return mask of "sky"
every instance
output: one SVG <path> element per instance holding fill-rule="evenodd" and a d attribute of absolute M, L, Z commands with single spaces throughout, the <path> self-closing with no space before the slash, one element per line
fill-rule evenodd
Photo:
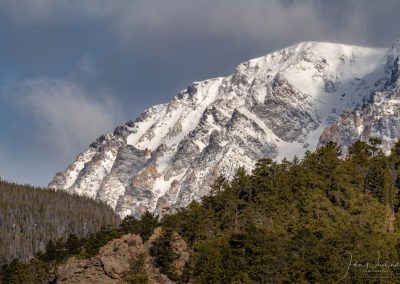
<path fill-rule="evenodd" d="M 136 118 L 141 112 L 152 105 L 166 102 L 192 82 L 231 74 L 239 63 L 302 41 L 324 41 L 376 47 L 389 47 L 395 39 L 400 38 L 400 1 L 392 0 L 167 0 L 0 0 L 0 178 L 42 186 L 46 186 L 56 172 L 64 169 L 98 136 Z"/>

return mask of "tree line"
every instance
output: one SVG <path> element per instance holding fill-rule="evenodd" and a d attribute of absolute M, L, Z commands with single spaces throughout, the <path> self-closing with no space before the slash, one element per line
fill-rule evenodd
<path fill-rule="evenodd" d="M 119 218 L 109 206 L 97 202 L 89 198 L 69 194 L 63 191 L 33 187 L 29 185 L 22 185 L 10 182 L 4 180 L 0 180 L 0 265 L 8 263 L 15 259 L 25 262 L 32 258 L 36 253 L 44 250 L 49 241 L 68 237 L 71 233 L 78 237 L 84 237 L 98 231 L 103 227 L 109 225 L 116 225 L 120 222 Z"/>
<path fill-rule="evenodd" d="M 63 262 L 68 256 L 87 257 L 95 255 L 100 247 L 110 240 L 128 232 L 137 233 L 147 240 L 155 226 L 163 226 L 163 233 L 152 245 L 151 254 L 160 271 L 178 283 L 338 283 L 365 283 L 366 279 L 372 283 L 396 283 L 400 277 L 400 259 L 400 212 L 400 141 L 394 145 L 389 155 L 384 155 L 380 148 L 382 140 L 374 138 L 367 142 L 358 141 L 349 148 L 347 157 L 342 160 L 340 147 L 332 142 L 314 152 L 307 152 L 304 158 L 276 162 L 270 159 L 259 160 L 251 174 L 240 168 L 232 180 L 228 181 L 222 176 L 218 178 L 212 187 L 211 195 L 160 219 L 147 212 L 140 221 L 131 216 L 123 220 L 119 226 L 110 227 L 88 237 L 52 242 L 44 252 L 26 264 L 15 263 L 5 268 L 7 283 L 30 283 L 47 283 L 53 264 Z M 190 255 L 183 274 L 177 276 L 172 263 L 178 257 L 171 244 L 176 233 L 186 241 Z M 368 269 L 367 264 L 377 267 L 382 269 Z M 130 283 L 137 283 L 135 279 L 133 274 Z"/>

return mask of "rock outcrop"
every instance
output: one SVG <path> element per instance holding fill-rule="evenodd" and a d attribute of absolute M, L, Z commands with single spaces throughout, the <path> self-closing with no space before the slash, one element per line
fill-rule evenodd
<path fill-rule="evenodd" d="M 57 268 L 57 283 L 121 283 L 123 275 L 130 269 L 130 264 L 132 260 L 136 259 L 145 253 L 145 247 L 140 236 L 129 234 L 117 239 L 113 240 L 101 248 L 98 255 L 89 259 L 81 260 L 73 257 L 67 260 L 66 263 Z"/>
<path fill-rule="evenodd" d="M 162 274 L 158 268 L 154 265 L 154 260 L 150 255 L 150 250 L 153 241 L 160 237 L 163 233 L 161 228 L 156 228 L 154 232 L 147 242 L 143 243 L 141 237 L 133 234 L 127 234 L 118 239 L 114 239 L 101 248 L 97 255 L 89 259 L 79 259 L 75 257 L 71 257 L 63 264 L 58 266 L 56 272 L 57 283 L 69 284 L 78 283 L 103 283 L 108 284 L 125 283 L 125 277 L 136 268 L 131 266 L 139 263 L 139 258 L 143 258 L 143 268 L 148 278 L 150 284 L 174 284 L 167 276 Z M 173 266 L 175 267 L 177 275 L 181 276 L 187 261 L 189 260 L 189 253 L 187 247 L 186 242 L 176 234 L 174 234 L 174 240 L 172 243 L 172 247 L 179 257 L 174 261 Z"/>
<path fill-rule="evenodd" d="M 139 216 L 147 210 L 159 214 L 185 206 L 193 200 L 199 200 L 210 192 L 210 185 L 218 175 L 232 176 L 240 165 L 251 171 L 257 159 L 268 157 L 279 160 L 285 158 L 300 157 L 308 150 L 312 150 L 332 140 L 338 142 L 345 152 L 348 146 L 356 140 L 377 136 L 382 138 L 387 149 L 400 135 L 399 62 L 400 50 L 398 41 L 389 49 L 367 48 L 328 43 L 306 42 L 277 51 L 265 56 L 240 64 L 231 76 L 192 83 L 166 104 L 158 105 L 146 110 L 136 119 L 116 128 L 114 132 L 102 135 L 64 171 L 57 174 L 48 186 L 56 189 L 86 195 L 109 204 L 121 216 L 132 215 Z"/>

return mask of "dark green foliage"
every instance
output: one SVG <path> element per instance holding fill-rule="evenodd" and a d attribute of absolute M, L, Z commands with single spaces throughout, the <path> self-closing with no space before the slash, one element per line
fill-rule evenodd
<path fill-rule="evenodd" d="M 370 147 L 367 143 L 360 141 L 356 141 L 353 145 L 349 147 L 349 151 L 348 158 L 352 159 L 356 164 L 365 165 L 365 164 L 371 156 L 370 151 Z"/>
<path fill-rule="evenodd" d="M 68 250 L 68 256 L 75 254 L 79 254 L 80 257 L 87 258 L 91 257 L 97 254 L 100 248 L 110 241 L 121 237 L 126 234 L 131 233 L 140 235 L 145 242 L 154 230 L 159 224 L 158 217 L 149 212 L 145 212 L 140 220 L 132 216 L 128 216 L 123 219 L 118 227 L 110 226 L 103 228 L 99 232 L 92 234 L 85 238 L 70 240 L 70 237 L 65 244 Z"/>
<path fill-rule="evenodd" d="M 158 217 L 147 211 L 142 215 L 140 220 L 136 219 L 132 216 L 127 216 L 122 222 L 120 226 L 121 229 L 127 233 L 130 232 L 137 234 L 138 234 L 142 237 L 143 241 L 147 241 L 149 237 L 150 237 L 154 230 L 159 224 Z"/>
<path fill-rule="evenodd" d="M 151 256 L 153 256 L 156 264 L 160 269 L 161 273 L 165 274 L 172 280 L 178 280 L 178 277 L 176 273 L 173 268 L 173 261 L 177 258 L 177 254 L 173 250 L 171 244 L 173 235 L 171 230 L 168 230 L 162 234 L 162 235 L 152 242 L 152 246 L 150 252 Z"/>
<path fill-rule="evenodd" d="M 374 157 L 369 160 L 369 165 L 366 172 L 365 183 L 364 187 L 366 192 L 370 193 L 381 201 L 385 200 L 384 199 L 385 191 L 385 173 L 388 169 L 386 167 L 386 159 L 383 155 L 379 155 Z"/>
<path fill-rule="evenodd" d="M 28 261 L 32 256 L 48 247 L 48 255 L 42 257 L 54 259 L 61 259 L 71 251 L 75 252 L 79 249 L 73 246 L 79 246 L 76 242 L 76 237 L 83 237 L 100 230 L 105 225 L 117 225 L 120 220 L 110 207 L 88 198 L 72 195 L 62 191 L 56 191 L 48 189 L 36 188 L 26 185 L 21 185 L 0 180 L 0 265 L 7 263 L 16 258 L 23 262 Z M 67 252 L 58 251 L 57 239 L 69 239 L 68 244 Z M 50 240 L 54 241 L 48 244 Z"/>
<path fill-rule="evenodd" d="M 132 261 L 130 264 L 130 270 L 123 276 L 123 280 L 127 283 L 132 284 L 145 284 L 149 283 L 149 278 L 145 270 L 145 255 L 140 255 L 137 259 Z"/>
<path fill-rule="evenodd" d="M 110 228 L 105 228 L 97 233 L 93 234 L 82 240 L 83 246 L 82 245 L 82 250 L 80 253 L 80 257 L 85 258 L 89 258 L 96 255 L 99 251 L 99 249 L 110 241 L 114 239 L 120 238 L 124 233 L 124 232 L 117 228 L 113 227 L 108 227 Z"/>
<path fill-rule="evenodd" d="M 121 237 L 126 234 L 131 233 L 140 235 L 144 239 L 148 239 L 150 230 L 152 232 L 155 227 L 159 226 L 158 217 L 150 213 L 146 212 L 140 220 L 130 216 L 126 217 L 118 226 L 109 226 L 101 228 L 98 232 L 89 235 L 85 237 L 80 238 L 73 234 L 69 235 L 67 239 L 61 238 L 54 241 L 50 240 L 47 244 L 43 252 L 38 252 L 32 260 L 28 263 L 23 263 L 17 260 L 8 265 L 4 265 L 2 271 L 0 271 L 0 283 L 24 283 L 24 278 L 28 279 L 26 283 L 49 283 L 55 278 L 54 271 L 57 265 L 68 258 L 74 255 L 78 258 L 89 258 L 98 254 L 100 248 L 110 241 Z M 132 270 L 127 273 L 124 278 L 128 283 L 147 283 L 148 278 L 144 270 L 144 259 L 143 256 L 139 262 L 132 263 Z M 45 279 L 40 281 L 34 279 Z"/>
<path fill-rule="evenodd" d="M 47 244 L 44 252 L 40 252 L 35 255 L 36 259 L 46 262 L 54 262 L 58 263 L 64 260 L 70 256 L 76 254 L 80 253 L 81 249 L 85 244 L 85 239 L 79 239 L 75 234 L 71 234 L 65 242 L 63 238 L 54 241 L 50 240 Z"/>
<path fill-rule="evenodd" d="M 75 234 L 71 234 L 68 238 L 65 244 L 65 247 L 69 255 L 71 255 L 79 253 L 80 249 L 81 249 L 82 243 Z"/>
<path fill-rule="evenodd" d="M 397 143 L 390 156 L 384 156 L 379 147 L 381 141 L 372 138 L 369 143 L 357 142 L 349 150 L 348 159 L 340 159 L 340 150 L 335 143 L 330 143 L 314 152 L 307 153 L 304 159 L 291 162 L 285 160 L 278 164 L 270 159 L 260 160 L 250 175 L 240 168 L 231 183 L 220 177 L 213 187 L 213 196 L 203 198 L 202 204 L 195 202 L 173 215 L 165 216 L 162 221 L 164 230 L 176 231 L 187 241 L 192 251 L 187 267 L 188 279 L 195 283 L 336 283 L 340 279 L 346 261 L 345 257 L 349 252 L 358 263 L 375 262 L 379 251 L 383 260 L 398 261 L 400 235 L 398 221 L 399 216 L 394 210 L 398 204 L 399 189 L 400 143 Z M 167 258 L 158 265 L 166 268 L 173 257 L 170 251 L 166 250 Z M 353 268 L 346 277 L 363 276 L 362 270 Z M 395 269 L 388 269 L 387 275 L 393 275 L 400 272 Z M 162 245 L 168 247 L 165 241 Z"/>
<path fill-rule="evenodd" d="M 2 278 L 0 278 L 0 283 L 15 284 L 48 283 L 52 283 L 55 278 L 54 274 L 49 272 L 55 269 L 51 264 L 36 259 L 32 259 L 29 263 L 23 263 L 15 259 L 8 265 L 4 265 L 1 272 Z"/>
<path fill-rule="evenodd" d="M 400 142 L 396 143 L 389 156 L 382 155 L 380 139 L 372 139 L 369 143 L 357 142 L 349 148 L 349 156 L 345 159 L 340 159 L 340 149 L 332 142 L 314 152 L 308 152 L 302 160 L 275 162 L 270 159 L 260 160 L 251 174 L 240 168 L 230 182 L 220 176 L 212 188 L 212 196 L 204 197 L 201 203 L 195 202 L 173 214 L 164 216 L 161 221 L 164 233 L 152 243 L 151 253 L 157 266 L 171 279 L 182 283 L 338 283 L 343 276 L 343 283 L 364 283 L 363 277 L 376 275 L 353 266 L 344 274 L 350 258 L 362 264 L 375 262 L 379 256 L 381 263 L 393 263 L 400 262 L 399 194 L 400 190 Z M 128 233 L 136 233 L 147 239 L 155 227 L 160 225 L 156 216 L 146 212 L 141 221 L 129 216 L 117 227 L 110 227 L 82 239 L 72 236 L 65 241 L 55 241 L 49 245 L 46 252 L 28 264 L 14 263 L 3 269 L 6 279 L 13 281 L 35 281 L 31 279 L 51 279 L 45 272 L 51 263 L 71 254 L 86 257 L 96 254 L 99 248 L 108 241 Z M 174 261 L 179 255 L 172 246 L 175 231 L 187 242 L 190 257 L 182 277 L 174 270 Z M 130 283 L 146 283 L 148 279 L 142 264 L 136 263 L 124 279 Z M 400 275 L 400 267 L 385 268 L 385 277 Z M 379 279 L 373 283 L 387 283 Z"/>
<path fill-rule="evenodd" d="M 377 154 L 381 152 L 380 147 L 380 146 L 383 142 L 382 139 L 381 139 L 377 137 L 373 137 L 369 139 L 369 148 L 372 155 L 372 156 L 376 156 Z"/>

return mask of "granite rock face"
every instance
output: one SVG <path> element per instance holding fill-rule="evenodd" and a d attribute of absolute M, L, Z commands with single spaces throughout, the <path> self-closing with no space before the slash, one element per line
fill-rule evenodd
<path fill-rule="evenodd" d="M 56 270 L 56 283 L 64 284 L 85 283 L 91 284 L 103 283 L 109 284 L 120 283 L 125 283 L 125 277 L 133 267 L 130 266 L 140 258 L 143 258 L 143 268 L 151 284 L 175 284 L 154 265 L 155 260 L 151 256 L 150 251 L 153 242 L 163 234 L 161 227 L 157 227 L 147 242 L 143 243 L 140 236 L 132 234 L 125 235 L 118 239 L 114 239 L 101 248 L 97 255 L 89 259 L 78 259 L 74 257 L 69 258 L 66 262 L 58 266 Z M 173 263 L 173 267 L 178 275 L 182 275 L 186 264 L 189 259 L 189 252 L 186 243 L 178 234 L 174 233 L 174 238 L 171 244 L 173 250 L 178 257 Z"/>
<path fill-rule="evenodd" d="M 101 248 L 98 255 L 89 259 L 80 260 L 73 257 L 69 259 L 63 264 L 58 267 L 56 272 L 57 278 L 57 283 L 121 283 L 123 275 L 130 269 L 130 263 L 133 259 L 137 259 L 140 255 L 145 253 L 145 248 L 140 237 L 132 234 L 128 234 L 119 239 L 112 240 L 106 245 Z"/>
<path fill-rule="evenodd" d="M 147 210 L 160 214 L 186 205 L 209 193 L 210 185 L 220 173 L 230 178 L 241 165 L 250 171 L 258 159 L 268 157 L 279 160 L 286 158 L 300 157 L 308 150 L 312 150 L 332 140 L 341 144 L 345 152 L 348 146 L 358 139 L 368 139 L 372 136 L 380 136 L 385 142 L 384 146 L 387 150 L 400 135 L 399 98 L 400 94 L 399 67 L 400 44 L 397 40 L 389 49 L 368 48 L 327 43 L 304 42 L 240 64 L 231 76 L 192 83 L 168 103 L 155 106 L 145 111 L 136 119 L 116 128 L 113 133 L 108 133 L 101 136 L 65 170 L 56 174 L 48 187 L 88 196 L 106 202 L 121 216 L 132 215 L 139 216 Z"/>

